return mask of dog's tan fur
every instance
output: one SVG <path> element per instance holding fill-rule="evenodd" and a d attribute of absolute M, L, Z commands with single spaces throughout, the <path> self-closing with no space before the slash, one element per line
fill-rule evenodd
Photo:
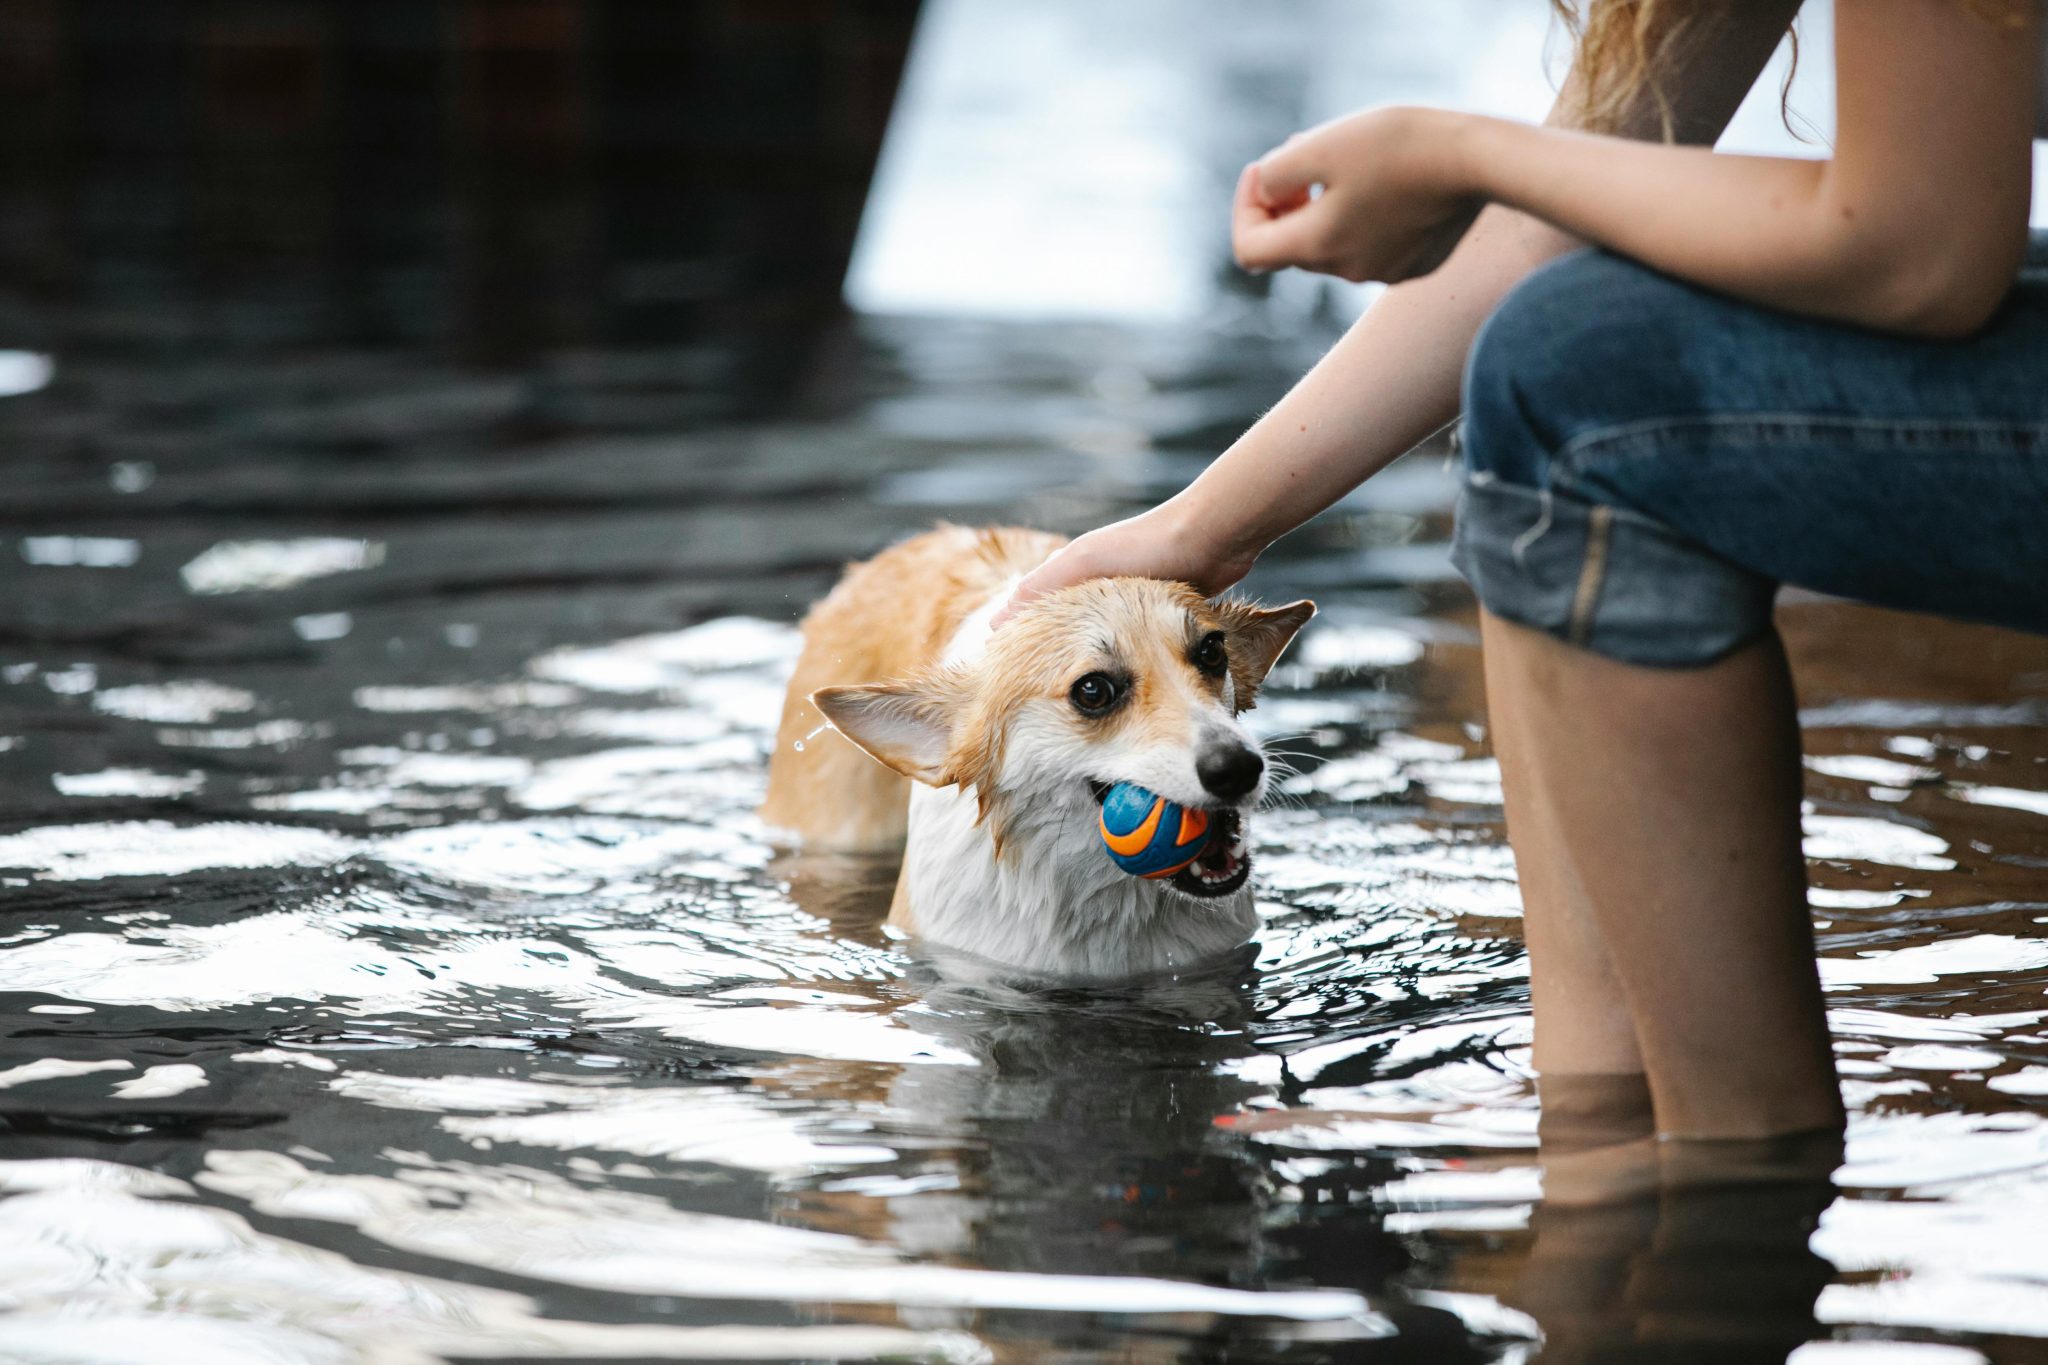
<path fill-rule="evenodd" d="M 1023 529 L 974 530 L 944 525 L 850 567 L 834 590 L 809 613 L 802 625 L 804 647 L 789 686 L 770 762 L 767 796 L 759 812 L 767 823 L 800 836 L 807 846 L 850 852 L 885 852 L 901 847 L 906 831 L 909 783 L 832 729 L 810 697 L 827 686 L 908 678 L 934 665 L 965 618 L 1008 581 L 1032 570 L 1065 541 L 1059 536 Z"/>
<path fill-rule="evenodd" d="M 1005 740 L 1028 707 L 1039 739 L 1174 746 L 1199 729 L 1197 711 L 1241 712 L 1251 706 L 1266 672 L 1314 608 L 1305 602 L 1269 611 L 1239 602 L 1210 603 L 1186 585 L 1134 579 L 1099 580 L 1070 587 L 1033 602 L 988 641 L 976 667 L 956 667 L 945 655 L 968 619 L 1063 542 L 1032 531 L 941 528 L 855 566 L 804 622 L 805 645 L 790 685 L 773 757 L 762 818 L 816 848 L 867 852 L 894 850 L 906 837 L 910 779 L 973 793 L 991 856 L 1002 859 L 1012 816 L 996 780 L 1003 768 Z M 1076 676 L 1105 668 L 1131 679 L 1131 694 L 1114 712 L 1094 720 L 1076 715 L 1065 700 Z M 1212 630 L 1228 639 L 1227 672 L 1206 676 L 1189 661 L 1194 645 Z M 907 864 L 892 903 L 891 922 L 914 930 Z"/>

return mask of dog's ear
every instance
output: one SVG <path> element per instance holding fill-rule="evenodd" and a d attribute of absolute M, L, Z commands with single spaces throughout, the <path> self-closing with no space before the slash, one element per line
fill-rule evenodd
<path fill-rule="evenodd" d="M 1241 710 L 1250 708 L 1261 683 L 1303 625 L 1315 614 L 1316 608 L 1312 601 L 1303 600 L 1268 610 L 1249 603 L 1229 601 L 1216 604 L 1224 626 L 1236 705 Z"/>
<path fill-rule="evenodd" d="M 810 701 L 839 733 L 884 765 L 905 776 L 937 787 L 952 783 L 945 760 L 952 744 L 952 697 L 946 688 L 917 680 L 881 684 L 825 687 L 811 694 Z"/>

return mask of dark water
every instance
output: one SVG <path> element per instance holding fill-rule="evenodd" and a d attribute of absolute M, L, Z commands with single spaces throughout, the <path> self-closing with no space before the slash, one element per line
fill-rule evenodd
<path fill-rule="evenodd" d="M 223 285 L 193 260 L 192 199 L 168 192 L 163 241 L 117 215 L 83 271 L 10 296 L 7 336 L 55 360 L 0 359 L 23 393 L 0 400 L 8 493 L 0 505 L 0 1010 L 0 1357 L 35 1361 L 412 1362 L 444 1358 L 1431 1361 L 2003 1362 L 2048 1359 L 2048 939 L 2048 643 L 1812 601 L 1782 611 L 1804 688 L 1815 915 L 1853 1127 L 1836 1184 L 1735 1189 L 1539 1208 L 1525 971 L 1467 596 L 1447 571 L 1443 453 L 1419 454 L 1273 553 L 1250 587 L 1324 606 L 1253 719 L 1297 772 L 1260 822 L 1262 933 L 1249 967 L 1123 993 L 963 987 L 880 927 L 893 869 L 777 851 L 751 816 L 798 616 L 840 563 L 941 518 L 1083 528 L 1172 490 L 1284 387 L 1327 335 L 1273 327 L 1251 296 L 1181 329 L 841 318 L 798 285 L 772 310 L 688 281 L 772 277 L 742 233 L 670 246 L 626 228 L 646 205 L 688 222 L 703 186 L 619 175 L 630 211 L 595 207 L 566 155 L 560 200 L 512 198 L 515 228 L 555 202 L 584 206 L 582 237 L 536 232 L 306 257 L 303 219 L 223 218 L 274 249 Z M 50 202 L 159 204 L 133 169 L 55 178 Z M 424 189 L 399 226 L 481 201 Z M 254 159 L 189 183 L 240 194 Z M 805 250 L 843 261 L 845 223 Z M 471 295 L 450 280 L 520 280 Z"/>

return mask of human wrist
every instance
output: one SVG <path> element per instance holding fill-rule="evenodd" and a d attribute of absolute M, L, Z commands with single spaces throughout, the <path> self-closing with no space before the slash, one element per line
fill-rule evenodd
<path fill-rule="evenodd" d="M 1410 127 L 1407 141 L 1419 173 L 1437 192 L 1453 195 L 1486 195 L 1488 187 L 1487 169 L 1491 159 L 1492 126 L 1503 121 L 1459 111 L 1430 108 L 1409 109 Z"/>
<path fill-rule="evenodd" d="M 1516 137 L 1534 131 L 1528 125 L 1505 119 L 1453 111 L 1431 110 L 1437 119 L 1427 142 L 1434 164 L 1433 173 L 1446 192 L 1489 200 L 1497 199 L 1499 187 L 1496 170 L 1502 163 L 1503 154 L 1512 156 L 1511 145 Z"/>
<path fill-rule="evenodd" d="M 1154 510 L 1162 534 L 1174 547 L 1179 557 L 1188 565 L 1187 579 L 1206 594 L 1217 593 L 1240 581 L 1270 541 L 1244 522 L 1244 508 L 1220 506 L 1197 482 Z"/>

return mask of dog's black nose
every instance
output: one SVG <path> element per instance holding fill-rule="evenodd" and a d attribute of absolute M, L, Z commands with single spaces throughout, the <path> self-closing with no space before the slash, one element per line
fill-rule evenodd
<path fill-rule="evenodd" d="M 1196 764 L 1197 775 L 1206 790 L 1221 800 L 1234 802 L 1251 792 L 1257 785 L 1263 773 L 1264 761 L 1257 752 L 1239 743 L 1231 742 L 1211 745 L 1199 754 Z"/>

